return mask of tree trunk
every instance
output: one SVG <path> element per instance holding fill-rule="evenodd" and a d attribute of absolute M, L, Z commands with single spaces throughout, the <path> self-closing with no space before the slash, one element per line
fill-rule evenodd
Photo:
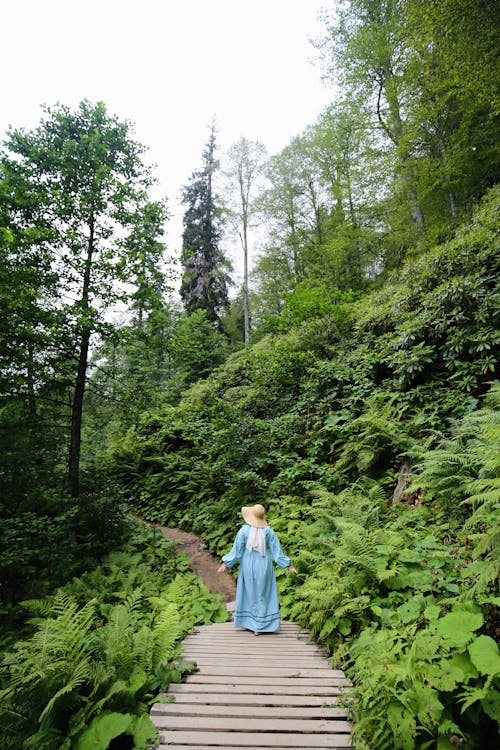
<path fill-rule="evenodd" d="M 379 80 L 379 88 L 377 102 L 377 115 L 380 125 L 399 151 L 402 171 L 402 177 L 406 187 L 410 211 L 415 230 L 415 234 L 417 241 L 421 238 L 425 227 L 423 214 L 414 185 L 415 181 L 414 175 L 410 160 L 410 155 L 404 144 L 403 124 L 398 96 L 394 93 L 389 94 L 387 82 L 394 78 L 390 66 L 386 66 Z M 392 126 L 385 122 L 382 116 L 381 105 L 382 93 L 384 89 L 389 109 Z"/>
<path fill-rule="evenodd" d="M 95 221 L 92 213 L 89 224 L 89 237 L 87 249 L 87 255 L 84 273 L 81 303 L 83 323 L 74 393 L 71 408 L 71 429 L 68 474 L 68 481 L 69 491 L 72 497 L 78 498 L 80 491 L 80 463 L 82 418 L 90 337 L 91 333 L 91 325 L 89 317 L 89 296 L 91 276 L 92 260 L 94 249 L 94 239 Z"/>
<path fill-rule="evenodd" d="M 396 487 L 388 504 L 392 506 L 401 501 L 408 501 L 412 497 L 407 491 L 410 483 L 411 469 L 411 465 L 409 462 L 405 461 L 400 468 Z"/>
<path fill-rule="evenodd" d="M 450 178 L 447 162 L 447 153 L 445 140 L 440 132 L 438 135 L 438 140 L 440 156 L 443 163 L 445 179 L 449 188 Z M 448 189 L 447 194 L 447 198 L 451 217 L 454 221 L 457 217 L 457 212 L 455 196 L 451 189 Z"/>
<path fill-rule="evenodd" d="M 244 271 L 243 294 L 244 331 L 244 343 L 249 344 L 249 332 L 250 328 L 249 315 L 248 282 L 248 249 L 247 226 L 247 220 L 245 215 L 243 218 L 243 231 L 242 242 L 244 254 Z"/>
<path fill-rule="evenodd" d="M 311 201 L 315 219 L 315 231 L 317 246 L 321 248 L 323 237 L 322 237 L 321 214 L 321 207 L 312 179 L 308 179 L 308 184 Z"/>
<path fill-rule="evenodd" d="M 75 498 L 79 497 L 80 485 L 79 477 L 80 471 L 81 435 L 83 405 L 89 345 L 90 335 L 90 330 L 86 329 L 82 334 L 74 394 L 72 403 L 71 424 L 71 435 L 68 478 L 69 482 L 69 489 L 71 496 Z"/>
<path fill-rule="evenodd" d="M 28 352 L 27 375 L 28 410 L 31 422 L 35 421 L 37 415 L 36 406 L 36 402 L 34 384 L 34 347 L 31 338 L 28 342 Z M 30 331 L 30 337 L 32 334 Z"/>

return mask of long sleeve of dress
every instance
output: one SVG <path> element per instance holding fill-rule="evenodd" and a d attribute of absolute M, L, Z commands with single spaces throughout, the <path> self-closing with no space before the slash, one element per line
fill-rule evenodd
<path fill-rule="evenodd" d="M 290 558 L 284 555 L 278 538 L 275 532 L 270 528 L 267 535 L 267 542 L 268 542 L 270 551 L 275 562 L 280 568 L 287 568 L 290 564 Z"/>
<path fill-rule="evenodd" d="M 232 548 L 229 553 L 228 553 L 222 557 L 222 561 L 231 569 L 241 558 L 245 549 L 247 535 L 245 532 L 245 528 L 244 526 L 240 528 L 237 534 Z"/>

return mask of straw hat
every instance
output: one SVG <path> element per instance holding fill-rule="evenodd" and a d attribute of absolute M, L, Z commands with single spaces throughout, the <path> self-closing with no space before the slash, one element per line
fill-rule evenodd
<path fill-rule="evenodd" d="M 264 506 L 257 504 L 256 505 L 247 507 L 246 506 L 242 507 L 241 511 L 244 521 L 248 524 L 254 527 L 259 528 L 263 528 L 267 526 L 267 522 L 265 518 L 265 510 Z"/>

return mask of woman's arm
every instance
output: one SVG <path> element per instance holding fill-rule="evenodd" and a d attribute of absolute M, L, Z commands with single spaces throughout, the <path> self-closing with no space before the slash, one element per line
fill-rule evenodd
<path fill-rule="evenodd" d="M 230 552 L 222 557 L 222 563 L 217 572 L 223 572 L 228 568 L 232 568 L 241 558 L 245 549 L 246 538 L 245 527 L 241 527 L 237 534 Z"/>
<path fill-rule="evenodd" d="M 278 538 L 275 532 L 271 529 L 269 529 L 268 534 L 269 549 L 277 565 L 282 568 L 290 569 L 289 570 L 294 573 L 298 572 L 291 564 L 290 558 L 284 555 Z"/>

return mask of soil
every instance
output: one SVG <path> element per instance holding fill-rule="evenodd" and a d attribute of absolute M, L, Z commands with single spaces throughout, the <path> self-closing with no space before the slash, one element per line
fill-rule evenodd
<path fill-rule="evenodd" d="M 236 595 L 236 583 L 232 574 L 228 571 L 216 573 L 221 561 L 209 553 L 202 539 L 197 535 L 174 528 L 151 524 L 161 531 L 165 536 L 174 542 L 178 551 L 185 554 L 189 559 L 191 568 L 198 577 L 202 579 L 210 591 L 216 594 L 221 594 L 225 603 L 233 603 Z"/>

